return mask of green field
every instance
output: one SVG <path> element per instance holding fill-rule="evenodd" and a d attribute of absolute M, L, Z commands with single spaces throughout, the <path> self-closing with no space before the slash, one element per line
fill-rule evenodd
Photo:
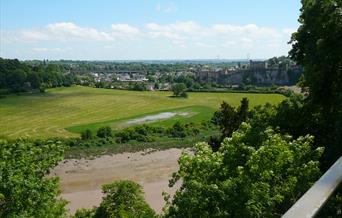
<path fill-rule="evenodd" d="M 227 101 L 230 105 L 238 106 L 242 97 L 248 97 L 251 106 L 267 103 L 277 103 L 284 99 L 284 96 L 276 94 L 223 93 L 189 93 L 188 99 L 178 98 L 172 98 L 170 92 L 144 92 L 102 89 L 76 86 L 69 88 L 61 88 L 49 89 L 45 94 L 38 94 L 12 95 L 0 99 L 0 135 L 12 138 L 24 136 L 33 137 L 64 137 L 77 136 L 79 132 L 85 129 L 96 129 L 101 126 L 108 125 L 115 129 L 122 128 L 127 121 L 132 119 L 165 112 L 187 113 L 187 116 L 175 116 L 170 119 L 157 122 L 152 125 L 162 125 L 166 126 L 171 125 L 177 120 L 184 122 L 201 122 L 210 119 L 213 113 L 219 106 L 222 101 Z"/>

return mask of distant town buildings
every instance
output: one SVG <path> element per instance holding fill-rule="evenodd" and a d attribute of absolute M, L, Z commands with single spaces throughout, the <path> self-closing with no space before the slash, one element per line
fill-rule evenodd
<path fill-rule="evenodd" d="M 204 69 L 197 72 L 196 76 L 200 81 L 204 82 L 221 84 L 230 85 L 250 84 L 257 85 L 288 85 L 292 84 L 297 81 L 299 77 L 301 72 L 301 68 L 297 65 L 288 63 L 284 64 L 281 63 L 270 66 L 268 65 L 267 61 L 253 61 L 251 60 L 248 68 L 243 68 L 235 67 L 224 69 Z"/>
<path fill-rule="evenodd" d="M 131 83 L 144 83 L 147 90 L 169 90 L 175 78 L 183 77 L 184 82 L 186 77 L 194 78 L 198 85 L 201 83 L 215 84 L 233 87 L 244 85 L 259 85 L 263 86 L 276 85 L 292 85 L 296 83 L 301 73 L 302 69 L 286 57 L 282 57 L 278 58 L 274 57 L 266 61 L 257 61 L 251 60 L 247 62 L 223 66 L 225 65 L 216 65 L 206 64 L 193 66 L 190 68 L 179 69 L 174 71 L 168 71 L 157 69 L 154 71 L 150 69 L 145 71 L 127 70 L 121 70 L 105 68 L 101 68 L 89 69 L 81 71 L 77 70 L 74 73 L 81 75 L 81 82 L 90 84 L 103 82 L 108 84 L 96 84 L 99 86 L 104 86 L 112 88 L 122 88 L 131 86 Z"/>
<path fill-rule="evenodd" d="M 93 76 L 95 82 L 113 82 L 117 81 L 124 82 L 147 82 L 148 80 L 145 75 L 141 72 L 137 71 L 107 71 L 103 72 L 94 72 L 90 74 Z"/>

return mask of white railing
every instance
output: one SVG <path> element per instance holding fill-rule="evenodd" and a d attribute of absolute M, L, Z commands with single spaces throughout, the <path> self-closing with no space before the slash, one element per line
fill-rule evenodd
<path fill-rule="evenodd" d="M 314 217 L 322 207 L 327 200 L 334 191 L 342 181 L 342 155 L 329 169 L 301 198 L 281 217 L 284 218 L 307 218 Z"/>

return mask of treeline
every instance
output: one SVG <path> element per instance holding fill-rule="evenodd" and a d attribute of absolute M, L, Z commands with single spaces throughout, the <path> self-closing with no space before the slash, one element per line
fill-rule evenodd
<path fill-rule="evenodd" d="M 54 64 L 48 64 L 44 62 L 38 65 L 30 65 L 23 63 L 16 59 L 4 59 L 0 58 L 0 89 L 2 94 L 10 93 L 27 92 L 35 90 L 39 90 L 40 92 L 44 92 L 46 88 L 50 88 L 57 87 L 66 86 L 66 87 L 76 83 L 76 76 L 66 72 L 64 68 Z"/>
<path fill-rule="evenodd" d="M 72 147 L 78 146 L 81 147 L 104 146 L 114 146 L 115 144 L 119 144 L 139 142 L 156 142 L 164 141 L 170 139 L 182 139 L 188 137 L 192 137 L 197 136 L 200 132 L 208 129 L 209 124 L 205 122 L 200 124 L 176 122 L 170 127 L 155 126 L 143 124 L 126 128 L 119 131 L 113 131 L 110 126 L 105 126 L 101 127 L 95 131 L 92 131 L 88 129 L 82 132 L 80 138 L 73 138 L 65 140 L 66 144 Z"/>
<path fill-rule="evenodd" d="M 247 65 L 246 61 L 237 62 L 239 61 L 223 62 L 209 62 L 203 61 L 191 62 L 180 62 L 158 61 L 154 63 L 150 61 L 133 62 L 125 61 L 120 62 L 116 61 L 86 61 L 64 60 L 60 60 L 58 61 L 49 61 L 49 63 L 59 65 L 68 70 L 85 73 L 89 73 L 93 71 L 117 71 L 124 70 L 133 71 L 137 71 L 148 74 L 152 72 L 157 72 L 164 73 L 180 71 L 190 71 L 202 68 L 203 66 L 222 67 L 220 68 L 235 66 L 243 64 L 243 65 Z M 35 65 L 43 63 L 43 61 L 27 61 L 25 62 L 31 65 Z"/>

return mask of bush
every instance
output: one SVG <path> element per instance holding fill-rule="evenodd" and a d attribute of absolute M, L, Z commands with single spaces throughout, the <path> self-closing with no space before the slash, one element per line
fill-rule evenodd
<path fill-rule="evenodd" d="M 186 137 L 187 133 L 186 135 L 186 130 L 184 126 L 185 125 L 183 125 L 178 121 L 169 129 L 169 133 L 171 137 L 178 138 L 182 138 Z"/>
<path fill-rule="evenodd" d="M 123 143 L 127 142 L 131 140 L 134 140 L 142 142 L 149 142 L 154 141 L 154 140 L 153 136 L 157 135 L 162 134 L 165 132 L 164 128 L 160 127 L 153 127 L 146 125 L 139 125 L 141 126 L 130 127 L 123 130 L 119 132 L 114 135 L 118 138 L 115 140 L 119 143 Z"/>
<path fill-rule="evenodd" d="M 198 128 L 197 129 L 193 123 L 183 124 L 178 121 L 174 124 L 174 125 L 167 130 L 167 132 L 169 135 L 169 137 L 178 138 L 184 138 L 187 136 L 196 135 L 200 132 Z"/>
<path fill-rule="evenodd" d="M 103 127 L 99 128 L 97 132 L 97 136 L 101 138 L 111 137 L 112 135 L 112 129 L 108 126 Z"/>
<path fill-rule="evenodd" d="M 91 130 L 88 129 L 86 130 L 85 131 L 81 133 L 81 139 L 84 140 L 88 140 L 93 138 L 93 134 Z"/>

